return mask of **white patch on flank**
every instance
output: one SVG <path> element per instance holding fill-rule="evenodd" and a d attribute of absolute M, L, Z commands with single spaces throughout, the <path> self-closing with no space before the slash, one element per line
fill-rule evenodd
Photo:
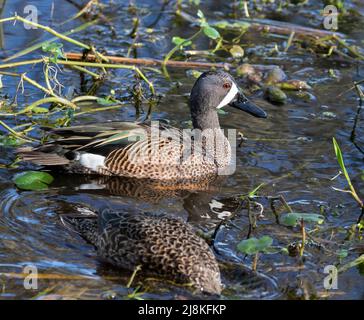
<path fill-rule="evenodd" d="M 79 161 L 81 165 L 96 172 L 99 170 L 97 169 L 103 168 L 105 167 L 104 163 L 105 159 L 105 157 L 100 155 L 88 153 L 83 153 L 85 154 L 80 154 Z"/>
<path fill-rule="evenodd" d="M 105 185 L 101 185 L 96 183 L 92 183 L 88 184 L 81 184 L 78 189 L 81 190 L 102 190 L 106 188 L 106 186 Z"/>
<path fill-rule="evenodd" d="M 233 81 L 231 88 L 227 94 L 217 107 L 217 109 L 219 109 L 225 106 L 231 102 L 235 97 L 238 92 L 238 89 L 235 83 Z"/>
<path fill-rule="evenodd" d="M 223 220 L 224 219 L 230 216 L 231 216 L 232 213 L 228 211 L 220 211 L 215 209 L 223 209 L 223 203 L 219 202 L 214 199 L 212 199 L 212 200 L 209 204 L 210 208 L 213 213 L 217 214 L 218 218 Z"/>
<path fill-rule="evenodd" d="M 216 201 L 218 200 L 213 199 L 212 200 L 209 204 L 211 210 L 214 210 L 215 208 L 218 209 L 222 209 L 223 207 L 223 203 Z"/>

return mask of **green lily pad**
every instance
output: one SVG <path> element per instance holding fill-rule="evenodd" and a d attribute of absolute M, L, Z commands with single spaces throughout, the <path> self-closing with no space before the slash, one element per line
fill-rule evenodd
<path fill-rule="evenodd" d="M 337 251 L 336 254 L 338 255 L 339 259 L 343 259 L 347 257 L 349 253 L 348 250 L 344 249 L 341 249 Z"/>
<path fill-rule="evenodd" d="M 47 108 L 41 107 L 33 107 L 31 110 L 31 112 L 39 114 L 42 113 L 48 113 L 49 110 Z"/>
<path fill-rule="evenodd" d="M 16 175 L 13 179 L 13 181 L 19 189 L 28 190 L 44 190 L 48 189 L 48 185 L 52 183 L 54 179 L 51 175 L 45 172 L 32 171 L 28 171 Z"/>
<path fill-rule="evenodd" d="M 303 219 L 304 222 L 310 222 L 320 224 L 324 223 L 324 219 L 325 219 L 323 215 L 307 213 L 286 213 L 288 214 L 283 214 L 280 218 L 281 223 L 287 226 L 291 226 L 293 227 L 300 223 L 301 220 Z"/>
<path fill-rule="evenodd" d="M 265 95 L 271 102 L 280 103 L 278 104 L 283 104 L 285 103 L 287 99 L 287 95 L 280 89 L 274 86 L 270 86 L 266 88 Z"/>
<path fill-rule="evenodd" d="M 116 103 L 116 101 L 110 97 L 106 97 L 108 98 L 99 98 L 97 99 L 97 103 L 101 105 L 106 106 L 112 105 Z"/>
<path fill-rule="evenodd" d="M 245 254 L 251 255 L 255 254 L 259 252 L 269 252 L 270 247 L 272 246 L 273 240 L 270 236 L 264 236 L 258 239 L 256 238 L 251 238 L 244 240 L 243 240 L 237 245 L 237 249 L 241 252 Z"/>
<path fill-rule="evenodd" d="M 176 45 L 182 47 L 180 48 L 190 46 L 192 43 L 192 41 L 190 40 L 187 41 L 186 39 L 179 37 L 178 38 L 177 36 L 172 38 L 172 43 L 174 43 Z"/>
<path fill-rule="evenodd" d="M 0 136 L 0 146 L 11 147 L 13 147 L 18 146 L 22 144 L 22 141 L 12 136 Z"/>
<path fill-rule="evenodd" d="M 220 38 L 221 37 L 219 32 L 214 28 L 210 26 L 205 26 L 203 29 L 204 34 L 208 37 L 215 40 L 216 39 Z"/>
<path fill-rule="evenodd" d="M 187 73 L 187 75 L 196 79 L 200 77 L 202 73 L 202 72 L 195 70 L 191 69 L 193 70 L 188 70 Z"/>
<path fill-rule="evenodd" d="M 56 63 L 58 58 L 65 58 L 65 56 L 63 53 L 62 49 L 63 45 L 62 43 L 52 42 L 47 42 L 42 45 L 42 49 L 43 51 L 51 54 L 50 61 L 54 63 Z"/>
<path fill-rule="evenodd" d="M 234 30 L 245 31 L 249 28 L 251 24 L 247 22 L 239 21 L 233 23 L 223 20 L 224 21 L 220 21 L 213 24 L 216 27 L 222 29 L 230 29 Z"/>
<path fill-rule="evenodd" d="M 243 57 L 244 55 L 244 51 L 242 47 L 238 45 L 233 45 L 231 49 L 230 50 L 230 54 L 231 54 L 233 58 L 239 59 Z"/>

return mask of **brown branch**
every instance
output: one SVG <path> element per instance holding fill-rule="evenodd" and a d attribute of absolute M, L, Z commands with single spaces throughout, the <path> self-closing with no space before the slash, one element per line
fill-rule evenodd
<path fill-rule="evenodd" d="M 303 37 L 308 35 L 322 37 L 332 35 L 330 36 L 337 35 L 335 36 L 346 37 L 343 34 L 326 30 L 323 30 L 302 26 L 290 23 L 273 20 L 265 19 L 241 19 L 239 20 L 250 24 L 250 28 L 255 31 L 260 32 L 265 31 L 289 36 L 294 31 L 297 37 Z M 199 25 L 198 19 L 187 13 L 182 11 L 178 12 L 178 16 L 184 20 L 190 23 Z M 217 23 L 214 21 L 209 22 L 213 26 Z"/>
<path fill-rule="evenodd" d="M 229 69 L 233 67 L 230 63 L 215 63 L 192 61 L 180 61 L 168 60 L 166 64 L 170 67 L 187 68 L 220 68 Z M 163 64 L 162 60 L 146 58 L 132 58 L 113 56 L 104 56 L 111 63 L 130 64 L 135 65 L 158 66 Z M 83 54 L 79 53 L 69 52 L 64 54 L 68 60 L 83 61 L 92 62 L 96 62 L 96 55 L 88 54 L 84 60 Z M 275 65 L 251 65 L 255 68 L 260 71 L 264 71 L 272 69 L 276 67 Z"/>

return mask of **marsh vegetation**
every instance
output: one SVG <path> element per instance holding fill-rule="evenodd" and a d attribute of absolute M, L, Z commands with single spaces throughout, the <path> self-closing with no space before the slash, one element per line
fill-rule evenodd
<path fill-rule="evenodd" d="M 118 210 L 137 210 L 181 216 L 213 247 L 218 259 L 224 286 L 222 298 L 244 299 L 255 298 L 280 299 L 362 299 L 364 295 L 364 220 L 364 139 L 363 118 L 364 6 L 361 1 L 312 1 L 308 0 L 234 1 L 109 1 L 37 0 L 38 21 L 27 19 L 27 1 L 4 1 L 0 3 L 0 251 L 0 298 L 63 299 L 175 299 L 195 296 L 189 289 L 160 279 L 144 277 L 140 272 L 121 271 L 99 262 L 94 248 L 60 223 L 60 215 L 109 205 Z M 110 121 L 162 120 L 176 127 L 191 127 L 187 97 L 196 78 L 210 68 L 228 70 L 250 98 L 268 112 L 269 118 L 263 122 L 228 109 L 220 110 L 220 125 L 239 130 L 235 173 L 215 188 L 168 193 L 159 192 L 134 182 L 48 172 L 39 167 L 21 161 L 16 157 L 15 148 L 45 143 L 51 138 L 41 130 L 41 126 L 56 127 Z M 35 264 L 39 273 L 39 290 L 23 290 L 24 265 Z M 338 7 L 338 31 L 323 28 L 323 7 L 330 4 Z M 338 289 L 325 289 L 325 266 L 335 266 L 338 271 Z M 100 188 L 86 189 L 96 183 Z"/>

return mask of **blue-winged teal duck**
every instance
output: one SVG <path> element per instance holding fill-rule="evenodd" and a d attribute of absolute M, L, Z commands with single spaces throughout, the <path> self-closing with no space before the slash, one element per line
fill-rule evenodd
<path fill-rule="evenodd" d="M 149 213 L 135 212 L 122 213 L 104 210 L 90 217 L 76 217 L 66 216 L 62 217 L 63 223 L 77 232 L 86 240 L 95 246 L 101 259 L 117 267 L 133 270 L 140 265 L 143 273 L 160 276 L 178 283 L 191 285 L 194 289 L 211 294 L 220 294 L 222 289 L 219 267 L 214 255 L 205 241 L 194 233 L 193 228 L 179 218 L 173 218 L 166 215 L 158 215 Z"/>
<path fill-rule="evenodd" d="M 194 130 L 188 132 L 161 124 L 153 127 L 153 124 L 126 122 L 113 122 L 98 124 L 85 125 L 56 129 L 48 129 L 51 133 L 59 136 L 57 140 L 36 148 L 22 148 L 18 152 L 22 159 L 43 166 L 60 166 L 71 172 L 94 174 L 123 176 L 127 177 L 165 181 L 181 181 L 198 180 L 208 176 L 215 175 L 222 169 L 228 166 L 231 160 L 231 146 L 220 127 L 217 110 L 225 106 L 229 105 L 260 118 L 266 118 L 266 113 L 250 102 L 239 89 L 234 79 L 227 73 L 222 71 L 204 72 L 197 80 L 192 89 L 190 97 L 190 107 L 192 122 Z"/>

